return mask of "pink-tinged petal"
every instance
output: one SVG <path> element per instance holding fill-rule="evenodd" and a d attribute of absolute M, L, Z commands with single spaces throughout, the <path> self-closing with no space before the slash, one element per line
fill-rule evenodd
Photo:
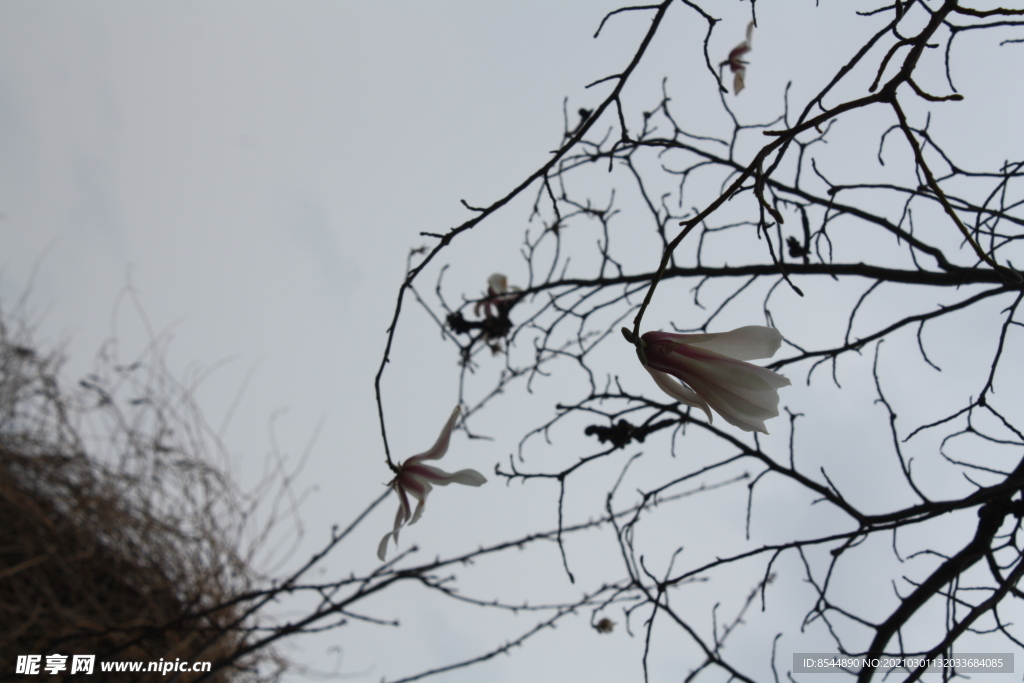
<path fill-rule="evenodd" d="M 681 403 L 703 410 L 707 416 L 710 423 L 714 420 L 710 409 L 707 403 L 703 400 L 691 389 L 673 379 L 666 373 L 644 366 L 661 389 L 672 398 Z"/>
<path fill-rule="evenodd" d="M 418 500 L 422 500 L 430 491 L 430 482 L 425 478 L 423 468 L 424 466 L 415 464 L 411 465 L 407 462 L 402 466 L 400 475 L 396 477 L 397 485 L 402 493 L 408 493 Z"/>
<path fill-rule="evenodd" d="M 709 340 L 719 336 L 720 333 L 707 334 L 703 333 L 698 334 L 690 333 L 674 333 L 659 331 L 651 331 L 642 334 L 641 337 L 645 342 L 654 343 L 670 342 L 687 345 Z"/>
<path fill-rule="evenodd" d="M 785 377 L 765 368 L 707 350 L 688 345 L 670 344 L 672 345 L 652 345 L 648 347 L 647 354 L 649 364 L 653 369 L 669 373 L 690 385 L 690 380 L 703 378 L 715 384 L 759 389 L 765 386 L 775 389 L 790 385 L 790 381 Z"/>
<path fill-rule="evenodd" d="M 395 531 L 408 520 L 411 513 L 411 510 L 406 492 L 403 488 L 399 486 L 394 487 L 399 500 L 399 507 L 396 515 L 395 526 Z"/>
<path fill-rule="evenodd" d="M 745 62 L 741 58 L 752 49 L 750 47 L 745 41 L 736 46 L 729 54 L 727 61 L 732 71 L 737 72 L 741 71 L 745 65 Z"/>
<path fill-rule="evenodd" d="M 426 476 L 432 484 L 443 486 L 453 483 L 474 486 L 479 486 L 487 482 L 485 477 L 477 471 L 472 469 L 466 469 L 453 473 L 448 473 L 438 468 L 426 465 L 420 465 L 417 469 L 428 470 Z"/>
<path fill-rule="evenodd" d="M 413 472 L 405 471 L 401 473 L 401 489 L 403 494 L 408 494 L 421 503 L 426 500 L 429 493 L 432 487 L 427 479 Z M 425 467 L 422 464 L 418 467 Z"/>
<path fill-rule="evenodd" d="M 417 476 L 422 476 L 425 489 L 423 496 L 418 498 L 419 503 L 409 522 L 409 526 L 419 520 L 425 506 L 426 495 L 431 489 L 431 484 L 443 486 L 453 483 L 474 486 L 479 486 L 486 483 L 486 478 L 477 471 L 470 469 L 466 469 L 453 473 L 449 473 L 434 467 L 426 465 L 415 466 L 418 471 Z"/>
<path fill-rule="evenodd" d="M 450 437 L 460 413 L 460 407 L 456 406 L 434 445 L 428 451 L 410 458 L 406 461 L 406 465 L 414 464 L 424 460 L 435 459 L 439 459 L 444 456 L 447 451 L 450 441 Z"/>

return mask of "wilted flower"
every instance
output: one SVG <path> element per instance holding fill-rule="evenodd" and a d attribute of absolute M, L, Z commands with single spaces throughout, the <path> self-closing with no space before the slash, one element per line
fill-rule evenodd
<path fill-rule="evenodd" d="M 519 298 L 520 288 L 515 286 L 509 287 L 507 277 L 500 273 L 494 273 L 488 279 L 488 293 L 484 299 L 476 303 L 474 310 L 478 316 L 482 307 L 486 318 L 500 317 L 503 308 L 507 308 Z"/>
<path fill-rule="evenodd" d="M 763 421 L 778 415 L 778 389 L 791 384 L 789 379 L 772 371 L 743 361 L 772 357 L 781 346 L 782 336 L 776 329 L 763 326 L 746 326 L 729 332 L 709 334 L 678 334 L 663 332 L 647 332 L 640 337 L 646 359 L 645 367 L 661 389 L 677 401 L 703 410 L 712 422 L 711 408 L 729 423 L 745 431 L 756 431 L 768 434 Z"/>
<path fill-rule="evenodd" d="M 745 85 L 745 69 L 747 62 L 742 59 L 744 55 L 752 49 L 751 39 L 754 26 L 754 22 L 752 20 L 748 25 L 746 32 L 746 40 L 742 42 L 732 49 L 727 59 L 720 64 L 720 67 L 727 65 L 729 66 L 734 75 L 734 93 L 738 95 L 743 89 Z"/>
<path fill-rule="evenodd" d="M 453 473 L 448 473 L 433 466 L 422 464 L 426 460 L 437 460 L 444 456 L 448 448 L 451 434 L 460 413 L 458 405 L 453 411 L 436 442 L 427 452 L 411 457 L 397 468 L 395 477 L 389 484 L 395 491 L 399 499 L 399 506 L 395 519 L 393 530 L 385 535 L 378 547 L 378 558 L 383 562 L 388 542 L 393 536 L 397 544 L 399 529 L 406 524 L 414 524 L 421 516 L 427 496 L 434 485 L 445 486 L 451 483 L 479 486 L 486 482 L 485 477 L 475 470 L 466 469 Z M 410 495 L 419 502 L 414 512 L 411 511 L 409 500 Z"/>

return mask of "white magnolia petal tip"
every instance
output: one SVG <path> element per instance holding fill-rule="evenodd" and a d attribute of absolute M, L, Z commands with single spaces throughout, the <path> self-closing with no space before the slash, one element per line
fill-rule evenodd
<path fill-rule="evenodd" d="M 504 274 L 498 273 L 493 273 L 488 280 L 488 287 L 496 294 L 504 294 L 507 290 L 507 278 Z"/>
<path fill-rule="evenodd" d="M 378 559 L 383 562 L 385 559 L 387 546 L 388 542 L 393 534 L 393 532 L 388 532 L 383 538 L 380 543 L 378 547 L 377 554 Z"/>

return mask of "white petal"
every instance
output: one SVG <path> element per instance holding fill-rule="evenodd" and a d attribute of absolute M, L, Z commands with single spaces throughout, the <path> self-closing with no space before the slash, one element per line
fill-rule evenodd
<path fill-rule="evenodd" d="M 494 294 L 504 294 L 507 290 L 507 278 L 504 274 L 498 273 L 493 273 L 488 280 L 488 286 Z"/>
<path fill-rule="evenodd" d="M 738 361 L 723 359 L 719 362 L 684 359 L 680 364 L 681 377 L 727 422 L 747 431 L 756 431 L 767 433 L 764 420 L 778 415 L 778 405 L 779 399 L 777 389 L 790 384 L 788 379 L 767 369 Z"/>
<path fill-rule="evenodd" d="M 702 410 L 706 413 L 709 423 L 713 421 L 713 417 L 710 409 L 707 403 L 692 390 L 674 379 L 666 373 L 644 366 L 661 389 L 672 398 L 682 403 Z"/>
<path fill-rule="evenodd" d="M 420 500 L 411 519 L 409 523 L 410 526 L 418 521 L 422 514 L 425 504 L 425 497 Z"/>
<path fill-rule="evenodd" d="M 668 372 L 687 384 L 701 395 L 701 389 L 694 385 L 694 381 L 699 380 L 719 386 L 737 390 L 752 390 L 777 389 L 792 384 L 789 379 L 768 369 L 753 364 L 704 351 L 704 358 L 674 354 L 670 366 L 662 365 Z"/>
<path fill-rule="evenodd" d="M 392 538 L 393 532 L 388 532 L 383 538 L 380 543 L 378 547 L 377 554 L 378 559 L 383 562 L 385 558 L 388 541 Z"/>
<path fill-rule="evenodd" d="M 749 360 L 769 358 L 773 357 L 782 344 L 782 335 L 774 328 L 763 326 L 746 326 L 727 332 L 702 335 L 687 335 L 693 338 L 686 341 L 687 345 L 713 352 L 738 360 Z"/>
<path fill-rule="evenodd" d="M 768 434 L 764 422 L 767 419 L 778 416 L 778 394 L 774 389 L 764 390 L 759 394 L 751 391 L 739 392 L 731 392 L 721 386 L 701 386 L 701 393 L 718 414 L 729 423 L 745 431 L 756 431 Z"/>
<path fill-rule="evenodd" d="M 379 545 L 377 554 L 379 559 L 384 562 L 387 544 L 390 538 L 394 537 L 397 545 L 398 533 L 400 529 L 409 518 L 409 508 L 408 501 L 403 490 L 399 487 L 395 487 L 399 500 L 399 506 L 395 518 L 393 530 L 385 535 Z"/>
<path fill-rule="evenodd" d="M 436 485 L 445 486 L 451 483 L 455 483 L 473 486 L 479 486 L 487 482 L 485 477 L 477 471 L 472 469 L 466 469 L 453 473 L 448 473 L 438 468 L 426 465 L 422 465 L 418 467 L 429 472 L 425 476 L 431 483 Z"/>
<path fill-rule="evenodd" d="M 408 520 L 410 513 L 410 508 L 406 491 L 402 486 L 397 485 L 393 487 L 399 499 L 399 507 L 397 511 L 393 529 L 396 531 Z"/>
<path fill-rule="evenodd" d="M 460 414 L 460 407 L 456 405 L 435 444 L 428 451 L 410 458 L 406 462 L 407 464 L 414 463 L 424 460 L 431 459 L 439 459 L 444 456 L 447 451 L 449 445 L 451 433 Z"/>

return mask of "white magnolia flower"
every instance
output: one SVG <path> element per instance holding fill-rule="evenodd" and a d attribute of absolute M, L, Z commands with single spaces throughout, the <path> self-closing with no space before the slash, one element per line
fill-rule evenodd
<path fill-rule="evenodd" d="M 709 334 L 678 334 L 663 332 L 647 332 L 640 337 L 647 363 L 645 367 L 662 390 L 677 401 L 703 410 L 712 422 L 711 408 L 729 423 L 745 431 L 756 431 L 768 434 L 763 421 L 778 415 L 778 389 L 790 385 L 789 379 L 770 370 L 743 361 L 772 357 L 781 346 L 782 335 L 773 328 L 762 326 L 746 326 L 729 332 Z"/>
<path fill-rule="evenodd" d="M 399 466 L 395 477 L 389 484 L 395 491 L 399 499 L 399 506 L 392 531 L 387 533 L 379 544 L 377 555 L 380 560 L 384 560 L 388 541 L 393 537 L 397 545 L 399 529 L 406 524 L 414 524 L 422 514 L 426 498 L 434 485 L 445 486 L 451 483 L 479 486 L 486 482 L 485 477 L 473 469 L 466 469 L 453 473 L 448 473 L 433 466 L 422 464 L 426 460 L 436 460 L 442 458 L 447 452 L 451 434 L 460 413 L 458 405 L 453 411 L 436 442 L 429 450 L 421 454 L 411 457 Z M 411 511 L 409 500 L 410 495 L 419 502 L 414 512 Z"/>
<path fill-rule="evenodd" d="M 508 290 L 507 278 L 504 274 L 498 273 L 494 273 L 489 277 L 488 282 L 489 290 L 490 294 L 505 294 Z"/>
<path fill-rule="evenodd" d="M 738 95 L 743 89 L 745 85 L 745 68 L 748 63 L 741 58 L 752 49 L 752 32 L 755 24 L 751 21 L 748 25 L 746 32 L 746 40 L 740 43 L 730 51 L 728 58 L 719 65 L 722 66 L 728 65 L 734 76 L 734 94 Z"/>

